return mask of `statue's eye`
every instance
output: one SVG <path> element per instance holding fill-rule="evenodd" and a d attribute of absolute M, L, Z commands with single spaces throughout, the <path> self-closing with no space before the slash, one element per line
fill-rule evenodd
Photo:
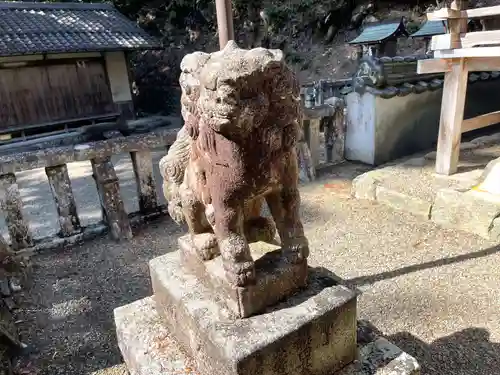
<path fill-rule="evenodd" d="M 241 98 L 242 100 L 246 100 L 251 99 L 257 95 L 257 93 L 252 90 L 246 90 L 241 93 Z"/>

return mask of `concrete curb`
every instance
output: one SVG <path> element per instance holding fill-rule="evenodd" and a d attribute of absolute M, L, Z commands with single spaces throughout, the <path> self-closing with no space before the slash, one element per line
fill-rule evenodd
<path fill-rule="evenodd" d="M 431 215 L 432 203 L 409 195 L 392 190 L 381 185 L 376 187 L 376 200 L 381 203 L 386 205 L 394 209 L 407 211 L 415 215 L 430 219 Z"/>
<path fill-rule="evenodd" d="M 500 239 L 500 198 L 492 194 L 470 190 L 462 191 L 451 189 L 442 189 L 438 190 L 432 202 L 417 198 L 401 192 L 386 188 L 383 184 L 383 177 L 391 176 L 389 171 L 375 170 L 363 174 L 354 179 L 352 187 L 352 194 L 355 198 L 369 200 L 388 206 L 396 210 L 405 211 L 417 216 L 425 218 L 441 226 L 461 230 L 478 235 L 486 239 L 495 240 Z M 478 139 L 477 143 L 489 141 L 491 137 L 485 140 Z"/>
<path fill-rule="evenodd" d="M 491 232 L 495 221 L 500 215 L 500 197 L 487 193 L 473 191 L 471 190 L 463 192 L 451 189 L 442 189 L 437 192 L 435 200 L 433 205 L 431 218 L 433 222 L 445 226 L 454 228 L 473 233 L 485 238 L 494 240 L 498 238 L 498 234 Z"/>

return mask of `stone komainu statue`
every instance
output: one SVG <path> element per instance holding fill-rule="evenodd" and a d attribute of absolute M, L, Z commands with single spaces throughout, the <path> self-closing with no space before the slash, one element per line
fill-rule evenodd
<path fill-rule="evenodd" d="M 235 286 L 246 286 L 255 282 L 255 266 L 249 250 L 248 242 L 272 240 L 277 229 L 281 242 L 283 256 L 292 263 L 306 262 L 309 251 L 299 214 L 298 168 L 296 145 L 302 130 L 299 123 L 301 107 L 299 86 L 294 74 L 286 65 L 281 51 L 258 48 L 250 50 L 239 49 L 231 40 L 223 50 L 210 54 L 196 52 L 185 56 L 181 64 L 182 112 L 184 123 L 168 153 L 159 163 L 164 180 L 164 189 L 171 217 L 179 223 L 186 221 L 197 253 L 205 260 L 221 255 L 228 281 Z M 268 206 L 273 220 L 261 216 L 261 208 L 265 200 Z"/>

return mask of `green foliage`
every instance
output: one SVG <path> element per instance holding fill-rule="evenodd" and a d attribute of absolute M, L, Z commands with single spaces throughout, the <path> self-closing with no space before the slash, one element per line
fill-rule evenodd
<path fill-rule="evenodd" d="M 289 20 L 290 15 L 290 11 L 285 5 L 285 7 L 274 4 L 265 9 L 269 18 L 270 26 L 273 32 L 275 32 L 281 28 L 286 25 Z"/>
<path fill-rule="evenodd" d="M 412 34 L 416 32 L 420 29 L 421 25 L 421 23 L 417 21 L 410 21 L 406 24 L 406 28 L 409 34 Z"/>

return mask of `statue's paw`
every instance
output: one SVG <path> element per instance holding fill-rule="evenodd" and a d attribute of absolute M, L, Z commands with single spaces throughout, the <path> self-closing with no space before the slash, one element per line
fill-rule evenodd
<path fill-rule="evenodd" d="M 179 225 L 183 224 L 185 220 L 184 215 L 182 209 L 179 205 L 169 204 L 168 207 L 168 212 L 170 217 Z"/>
<path fill-rule="evenodd" d="M 283 246 L 283 256 L 290 262 L 294 264 L 298 264 L 304 262 L 308 258 L 309 254 L 309 246 L 308 241 L 306 237 L 300 237 L 291 240 L 290 242 Z"/>
<path fill-rule="evenodd" d="M 273 242 L 276 234 L 276 227 L 273 220 L 271 218 L 263 217 L 259 217 L 253 218 L 245 222 L 245 236 L 248 242 L 251 243 L 262 241 L 265 242 Z"/>
<path fill-rule="evenodd" d="M 215 226 L 215 212 L 214 208 L 212 204 L 207 204 L 205 210 L 205 215 L 207 219 L 208 222 L 212 228 Z"/>
<path fill-rule="evenodd" d="M 216 238 L 213 233 L 204 233 L 200 234 L 192 235 L 193 244 L 197 253 L 203 261 L 207 261 L 214 258 L 220 254 L 218 243 Z"/>
<path fill-rule="evenodd" d="M 255 284 L 256 278 L 255 265 L 253 261 L 247 261 L 239 263 L 229 262 L 224 262 L 224 267 L 227 281 L 232 285 L 236 287 L 243 287 Z"/>

